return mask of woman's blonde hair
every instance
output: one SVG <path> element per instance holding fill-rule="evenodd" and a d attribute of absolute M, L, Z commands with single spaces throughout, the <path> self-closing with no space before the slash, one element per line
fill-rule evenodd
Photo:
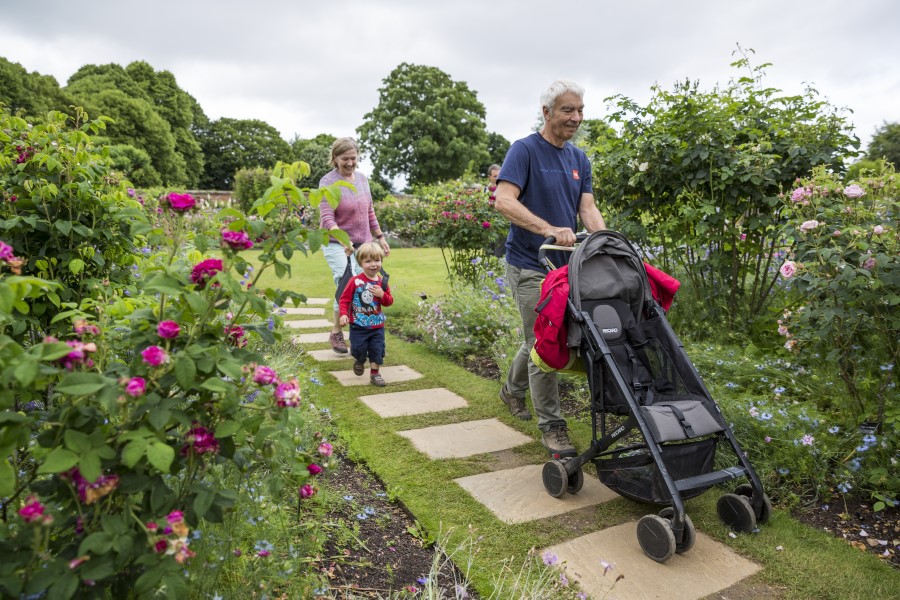
<path fill-rule="evenodd" d="M 337 138 L 332 145 L 331 152 L 331 162 L 332 166 L 336 167 L 336 157 L 341 155 L 351 150 L 356 150 L 359 154 L 359 147 L 356 141 L 350 137 Z"/>
<path fill-rule="evenodd" d="M 384 259 L 384 250 L 380 244 L 373 242 L 365 242 L 356 251 L 356 261 L 361 264 L 364 260 L 371 259 Z"/>

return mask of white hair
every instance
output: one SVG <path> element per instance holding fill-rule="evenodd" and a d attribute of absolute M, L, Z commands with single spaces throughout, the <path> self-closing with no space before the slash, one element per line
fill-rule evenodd
<path fill-rule="evenodd" d="M 540 99 L 542 107 L 546 107 L 552 113 L 557 99 L 566 92 L 570 92 L 583 99 L 585 91 L 583 87 L 574 81 L 565 79 L 560 79 L 553 82 L 542 94 Z"/>

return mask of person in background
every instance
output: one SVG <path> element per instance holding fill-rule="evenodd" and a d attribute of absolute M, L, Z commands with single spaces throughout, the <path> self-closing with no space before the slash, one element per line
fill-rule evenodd
<path fill-rule="evenodd" d="M 359 149 L 357 142 L 351 137 L 336 139 L 331 148 L 331 163 L 334 169 L 323 176 L 319 183 L 320 187 L 343 181 L 353 184 L 353 188 L 343 187 L 340 202 L 334 210 L 324 198 L 320 205 L 320 229 L 342 230 L 348 234 L 351 244 L 345 245 L 332 236 L 322 251 L 333 274 L 336 287 L 344 272 L 349 256 L 354 275 L 363 271 L 354 256 L 354 247 L 376 239 L 386 257 L 390 254 L 390 248 L 375 214 L 372 197 L 366 177 L 358 171 Z M 348 350 L 341 325 L 338 304 L 336 300 L 333 306 L 333 325 L 328 341 L 335 352 L 345 354 Z"/>
<path fill-rule="evenodd" d="M 370 364 L 370 384 L 383 388 L 386 384 L 379 371 L 385 355 L 385 337 L 384 330 L 385 316 L 381 308 L 392 305 L 393 299 L 386 281 L 380 274 L 384 252 L 381 246 L 371 241 L 361 245 L 356 252 L 356 259 L 362 268 L 362 272 L 351 279 L 343 291 L 339 303 L 339 321 L 341 326 L 350 325 L 350 346 L 352 355 L 355 359 L 353 370 L 358 377 L 363 374 L 367 357 Z"/>
<path fill-rule="evenodd" d="M 501 167 L 496 164 L 492 164 L 487 168 L 488 184 L 485 186 L 484 191 L 493 195 L 497 185 L 497 179 L 500 172 Z"/>
<path fill-rule="evenodd" d="M 589 232 L 605 229 L 605 223 L 593 197 L 591 166 L 585 153 L 570 142 L 583 120 L 584 88 L 571 80 L 557 80 L 540 96 L 544 123 L 540 131 L 513 143 L 500 170 L 495 198 L 495 208 L 512 223 L 506 242 L 506 279 L 520 312 L 525 338 L 513 360 L 499 395 L 514 416 L 523 420 L 531 419 L 531 414 L 525 405 L 525 394 L 530 388 L 532 404 L 538 417 L 538 427 L 542 433 L 542 443 L 555 458 L 576 456 L 577 452 L 569 439 L 567 425 L 562 415 L 556 374 L 544 372 L 530 360 L 530 351 L 535 341 L 533 330 L 541 284 L 546 274 L 538 259 L 539 248 L 545 238 L 554 237 L 557 245 L 574 246 L 578 218 Z M 556 267 L 567 264 L 569 252 L 548 252 L 548 257 Z"/>

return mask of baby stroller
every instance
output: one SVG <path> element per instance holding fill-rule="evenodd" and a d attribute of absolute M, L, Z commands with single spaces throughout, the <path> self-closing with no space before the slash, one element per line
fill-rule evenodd
<path fill-rule="evenodd" d="M 545 490 L 554 497 L 577 493 L 584 483 L 582 467 L 592 461 L 602 483 L 620 495 L 639 502 L 665 506 L 658 513 L 642 516 L 637 525 L 637 539 L 646 556 L 663 563 L 675 553 L 687 552 L 694 544 L 697 533 L 682 503 L 715 485 L 744 477 L 749 481 L 722 495 L 716 504 L 719 517 L 735 531 L 750 532 L 768 521 L 772 507 L 755 472 L 667 320 L 662 306 L 654 299 L 644 262 L 624 235 L 607 230 L 580 237 L 568 266 L 567 335 L 569 349 L 576 350 L 587 376 L 591 398 L 592 440 L 589 449 L 576 457 L 551 460 L 544 465 L 542 475 Z M 733 453 L 732 466 L 716 468 L 716 449 L 721 443 Z M 546 257 L 546 249 L 562 249 L 549 237 L 540 248 L 539 261 L 550 272 L 555 268 Z"/>

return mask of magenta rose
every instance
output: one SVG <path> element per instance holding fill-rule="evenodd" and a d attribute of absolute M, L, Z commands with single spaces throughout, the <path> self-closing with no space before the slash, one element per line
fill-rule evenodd
<path fill-rule="evenodd" d="M 125 388 L 125 393 L 133 397 L 140 397 L 146 392 L 146 380 L 141 377 L 133 377 L 127 381 Z"/>
<path fill-rule="evenodd" d="M 197 264 L 193 269 L 191 275 L 191 281 L 196 284 L 202 289 L 210 279 L 223 270 L 223 263 L 221 259 L 205 259 Z"/>
<path fill-rule="evenodd" d="M 195 454 L 204 454 L 206 453 L 217 454 L 219 450 L 219 444 L 213 433 L 206 428 L 198 425 L 189 430 L 185 437 L 185 444 L 182 448 L 181 453 L 185 456 L 192 452 Z"/>
<path fill-rule="evenodd" d="M 299 405 L 300 393 L 300 389 L 299 384 L 295 378 L 289 381 L 281 383 L 276 387 L 274 394 L 277 406 L 282 407 L 295 407 Z"/>
<path fill-rule="evenodd" d="M 299 495 L 301 499 L 307 499 L 315 495 L 316 491 L 310 484 L 305 484 L 304 486 L 300 487 L 299 491 Z"/>
<path fill-rule="evenodd" d="M 310 463 L 307 467 L 308 472 L 312 475 L 317 475 L 321 473 L 322 471 L 322 467 L 314 463 Z"/>
<path fill-rule="evenodd" d="M 142 357 L 144 362 L 151 366 L 156 367 L 168 362 L 169 358 L 166 352 L 163 348 L 153 345 L 155 346 L 150 346 L 141 352 Z"/>
<path fill-rule="evenodd" d="M 157 329 L 158 336 L 164 339 L 172 339 L 178 336 L 180 332 L 180 326 L 175 321 L 168 320 L 159 322 Z"/>
<path fill-rule="evenodd" d="M 167 198 L 168 206 L 174 211 L 183 213 L 193 209 L 196 205 L 196 200 L 189 194 L 170 193 Z"/>
<path fill-rule="evenodd" d="M 167 515 L 167 522 L 172 525 L 182 522 L 184 519 L 184 513 L 178 510 L 174 510 Z"/>
<path fill-rule="evenodd" d="M 221 231 L 223 248 L 230 248 L 233 250 L 243 250 L 253 248 L 253 243 L 246 232 L 242 231 L 232 231 L 226 228 Z"/>
<path fill-rule="evenodd" d="M 226 341 L 232 345 L 240 348 L 246 346 L 248 342 L 246 338 L 246 331 L 240 325 L 233 325 L 224 327 L 224 332 L 226 337 Z"/>
<path fill-rule="evenodd" d="M 12 247 L 4 242 L 0 241 L 0 259 L 5 261 L 9 259 L 14 258 L 14 251 Z"/>
<path fill-rule="evenodd" d="M 19 516 L 27 523 L 30 523 L 39 519 L 43 518 L 45 509 L 44 505 L 33 496 L 29 496 L 26 500 L 26 504 L 18 511 Z"/>
<path fill-rule="evenodd" d="M 277 375 L 275 371 L 269 367 L 265 366 L 257 366 L 254 372 L 253 379 L 254 382 L 259 385 L 269 385 L 277 381 Z"/>

